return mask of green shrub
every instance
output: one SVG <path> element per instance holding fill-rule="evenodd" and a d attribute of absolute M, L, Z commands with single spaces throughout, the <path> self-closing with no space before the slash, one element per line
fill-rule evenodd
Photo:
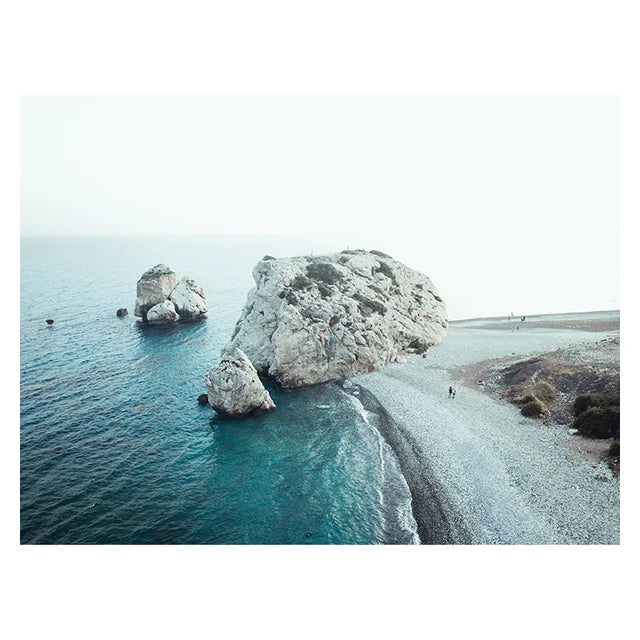
<path fill-rule="evenodd" d="M 574 402 L 572 412 L 575 418 L 592 407 L 619 407 L 619 397 L 617 396 L 600 394 L 589 394 L 578 396 Z"/>
<path fill-rule="evenodd" d="M 266 255 L 262 258 L 262 262 L 263 261 L 275 260 L 276 258 L 270 255 Z"/>
<path fill-rule="evenodd" d="M 297 290 L 301 290 L 308 287 L 312 285 L 311 280 L 303 275 L 297 275 L 291 283 L 292 289 Z"/>
<path fill-rule="evenodd" d="M 579 414 L 575 420 L 573 426 L 581 435 L 593 438 L 619 438 L 620 428 L 620 415 L 619 408 L 610 406 L 602 407 L 592 406 Z"/>
<path fill-rule="evenodd" d="M 360 311 L 365 315 L 370 315 L 377 312 L 383 316 L 386 312 L 386 308 L 384 304 L 376 300 L 371 299 L 364 296 L 356 292 L 353 297 L 359 302 Z"/>
<path fill-rule="evenodd" d="M 538 417 L 543 413 L 545 408 L 543 404 L 538 400 L 534 398 L 522 406 L 521 410 L 521 414 L 526 417 Z"/>
<path fill-rule="evenodd" d="M 608 450 L 608 454 L 609 456 L 619 458 L 620 456 L 620 441 L 618 440 L 614 440 L 610 445 Z"/>
<path fill-rule="evenodd" d="M 330 285 L 336 284 L 342 277 L 339 272 L 333 264 L 325 262 L 315 262 L 307 266 L 306 272 L 308 277 L 316 281 L 320 281 Z"/>
<path fill-rule="evenodd" d="M 519 398 L 516 402 L 521 405 L 523 405 L 538 400 L 535 396 L 531 394 L 528 394 L 524 396 Z"/>

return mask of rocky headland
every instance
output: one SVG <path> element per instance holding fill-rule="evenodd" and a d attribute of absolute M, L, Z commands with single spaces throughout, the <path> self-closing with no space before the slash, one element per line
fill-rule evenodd
<path fill-rule="evenodd" d="M 205 376 L 210 405 L 219 412 L 230 415 L 241 415 L 275 407 L 257 374 L 274 379 L 281 388 L 288 390 L 345 378 L 380 369 L 389 363 L 402 361 L 402 354 L 424 354 L 429 347 L 442 342 L 448 326 L 445 304 L 429 278 L 379 251 L 347 250 L 333 254 L 279 258 L 265 256 L 253 269 L 255 287 L 250 292 L 231 339 L 224 349 L 221 362 Z"/>
<path fill-rule="evenodd" d="M 445 305 L 429 278 L 381 252 L 346 251 L 340 253 L 275 259 L 268 255 L 254 267 L 253 274 L 256 285 L 250 292 L 228 347 L 242 349 L 259 373 L 276 380 L 283 389 L 293 389 L 377 370 L 396 360 L 401 353 L 422 353 L 443 340 L 448 325 Z"/>
<path fill-rule="evenodd" d="M 137 282 L 137 295 L 134 314 L 146 323 L 153 324 L 172 324 L 176 319 L 187 320 L 195 320 L 203 317 L 207 312 L 205 291 L 191 278 L 186 276 L 179 280 L 177 274 L 164 264 L 158 264 L 145 272 Z"/>

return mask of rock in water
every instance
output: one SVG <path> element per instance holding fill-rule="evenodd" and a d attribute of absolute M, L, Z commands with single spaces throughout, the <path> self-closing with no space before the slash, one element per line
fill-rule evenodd
<path fill-rule="evenodd" d="M 202 288 L 190 277 L 184 276 L 170 294 L 170 299 L 175 306 L 177 312 L 182 319 L 196 319 L 207 313 L 206 300 L 206 296 Z"/>
<path fill-rule="evenodd" d="M 146 314 L 146 319 L 149 324 L 164 324 L 173 322 L 177 316 L 174 304 L 169 300 L 164 300 L 164 301 L 150 308 Z"/>
<path fill-rule="evenodd" d="M 206 394 L 202 394 L 198 396 L 197 400 L 200 405 L 207 405 L 208 403 L 208 395 Z"/>
<path fill-rule="evenodd" d="M 418 346 L 423 350 L 442 341 L 448 325 L 445 305 L 428 277 L 381 253 L 361 250 L 325 255 L 262 260 L 254 267 L 253 274 L 256 285 L 250 292 L 228 348 L 242 349 L 258 371 L 273 377 L 284 388 L 293 388 L 325 382 L 379 369 L 397 358 L 399 352 Z"/>
<path fill-rule="evenodd" d="M 148 311 L 153 307 L 167 300 L 178 283 L 178 277 L 169 267 L 163 264 L 159 264 L 144 273 L 137 283 L 137 295 L 134 312 L 135 315 L 146 320 Z"/>
<path fill-rule="evenodd" d="M 55 322 L 54 321 L 53 319 L 47 319 L 46 322 L 46 324 L 51 325 Z"/>
<path fill-rule="evenodd" d="M 127 315 L 128 315 L 128 310 L 125 308 L 119 308 L 116 313 L 117 317 L 123 317 Z"/>
<path fill-rule="evenodd" d="M 275 404 L 260 380 L 256 370 L 246 355 L 239 349 L 236 348 L 223 352 L 221 361 L 210 370 L 205 376 L 209 404 L 219 413 L 235 416 L 243 416 L 254 412 L 267 410 L 275 408 Z"/>

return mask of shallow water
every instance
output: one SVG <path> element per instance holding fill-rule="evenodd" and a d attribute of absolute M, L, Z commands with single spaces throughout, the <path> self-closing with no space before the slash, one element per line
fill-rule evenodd
<path fill-rule="evenodd" d="M 162 543 L 290 544 L 417 543 L 408 488 L 392 453 L 375 428 L 375 415 L 364 410 L 358 400 L 332 383 L 285 394 L 269 386 L 278 408 L 273 412 L 240 420 L 221 417 L 195 401 L 204 390 L 203 377 L 230 336 L 252 282 L 250 269 L 264 254 L 283 255 L 297 251 L 283 240 L 231 242 L 204 238 L 160 239 L 22 239 L 21 249 L 21 543 L 155 544 Z M 146 268 L 164 261 L 180 275 L 193 275 L 208 293 L 209 319 L 162 329 L 143 326 L 132 316 L 136 281 Z M 127 306 L 131 315 L 117 319 L 115 309 Z"/>

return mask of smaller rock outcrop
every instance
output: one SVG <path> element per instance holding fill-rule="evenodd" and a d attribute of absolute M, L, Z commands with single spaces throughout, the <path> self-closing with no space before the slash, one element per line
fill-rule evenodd
<path fill-rule="evenodd" d="M 146 320 L 148 311 L 153 307 L 165 301 L 169 296 L 178 283 L 178 277 L 169 267 L 163 264 L 159 264 L 144 273 L 137 283 L 137 295 L 134 312 L 136 316 L 141 317 Z"/>
<path fill-rule="evenodd" d="M 117 310 L 116 315 L 118 317 L 123 317 L 128 315 L 128 310 L 125 308 L 121 308 Z"/>
<path fill-rule="evenodd" d="M 203 315 L 207 312 L 206 301 L 206 296 L 204 290 L 198 285 L 196 281 L 187 276 L 183 276 L 180 281 L 171 293 L 170 299 L 181 319 L 196 319 Z"/>
<path fill-rule="evenodd" d="M 137 284 L 137 296 L 135 305 L 134 314 L 150 324 L 167 324 L 179 318 L 186 320 L 194 320 L 202 317 L 207 313 L 205 292 L 194 279 L 186 276 L 179 280 L 177 274 L 164 264 L 159 264 L 143 273 Z M 126 309 L 121 309 L 117 313 L 118 317 L 128 313 Z"/>
<path fill-rule="evenodd" d="M 276 406 L 258 376 L 257 371 L 243 351 L 236 347 L 227 351 L 223 352 L 221 361 L 216 365 L 204 376 L 207 387 L 208 402 L 218 413 L 234 416 L 244 416 L 259 411 L 273 410 Z"/>
<path fill-rule="evenodd" d="M 54 320 L 52 319 L 47 319 L 46 322 L 47 325 L 52 325 L 54 322 Z"/>
<path fill-rule="evenodd" d="M 208 405 L 209 401 L 208 400 L 208 396 L 205 392 L 205 394 L 200 394 L 197 399 L 198 403 L 201 405 Z"/>
<path fill-rule="evenodd" d="M 164 300 L 164 301 L 151 307 L 147 312 L 146 317 L 148 324 L 164 324 L 173 322 L 176 319 L 177 315 L 174 304 L 169 300 Z"/>

